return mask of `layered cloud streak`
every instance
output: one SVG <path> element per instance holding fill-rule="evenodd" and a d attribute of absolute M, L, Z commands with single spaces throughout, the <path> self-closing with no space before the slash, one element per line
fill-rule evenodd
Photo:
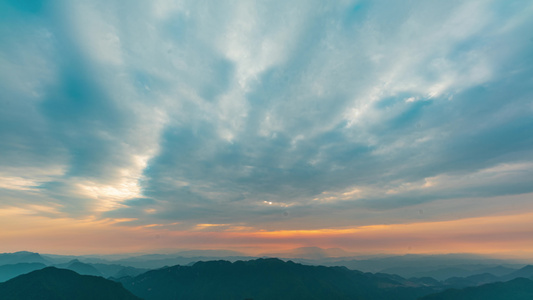
<path fill-rule="evenodd" d="M 438 216 L 439 220 L 482 216 L 503 210 L 495 201 L 486 209 L 486 199 L 513 199 L 513 204 L 528 203 L 529 197 L 511 197 L 533 192 L 533 134 L 533 35 L 533 5 L 518 1 L 482 1 L 404 4 L 398 2 L 342 1 L 329 3 L 305 1 L 203 3 L 195 1 L 170 1 L 136 2 L 106 1 L 21 4 L 11 1 L 2 4 L 0 49 L 2 102 L 0 114 L 0 206 L 30 209 L 38 204 L 37 214 L 52 217 L 125 219 L 122 225 L 137 226 L 156 224 L 181 230 L 198 228 L 199 224 L 224 224 L 216 228 L 295 229 L 410 222 Z M 417 212 L 436 201 L 440 204 L 438 215 L 404 214 L 407 209 Z M 478 205 L 459 215 L 462 198 Z"/>

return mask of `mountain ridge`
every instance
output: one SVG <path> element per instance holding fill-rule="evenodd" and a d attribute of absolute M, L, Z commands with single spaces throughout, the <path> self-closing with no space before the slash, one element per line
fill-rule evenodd
<path fill-rule="evenodd" d="M 0 299 L 5 300 L 36 300 L 34 299 L 47 300 L 65 299 L 74 300 L 90 300 L 94 299 L 105 300 L 142 300 L 125 289 L 120 283 L 109 280 L 96 276 L 84 275 L 80 275 L 74 271 L 52 267 L 45 268 L 21 275 L 0 284 Z"/>
<path fill-rule="evenodd" d="M 414 283 L 407 285 L 394 279 L 393 275 L 387 276 L 381 276 L 348 269 L 344 267 L 309 266 L 289 261 L 285 261 L 275 258 L 261 258 L 255 260 L 231 262 L 222 260 L 203 262 L 198 262 L 191 266 L 175 266 L 149 271 L 138 276 L 119 279 L 127 290 L 147 300 L 186 299 L 214 299 L 214 295 L 219 299 L 290 299 L 389 299 L 393 296 L 397 299 L 413 299 L 436 290 Z"/>

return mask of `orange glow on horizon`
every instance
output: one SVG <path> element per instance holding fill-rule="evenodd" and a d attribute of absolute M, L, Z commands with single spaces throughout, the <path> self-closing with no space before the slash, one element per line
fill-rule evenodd
<path fill-rule="evenodd" d="M 3 209 L 0 237 L 1 252 L 11 252 L 23 250 L 63 254 L 103 254 L 158 251 L 162 249 L 221 249 L 245 251 L 250 255 L 277 252 L 299 247 L 314 246 L 325 248 L 339 248 L 356 253 L 393 253 L 397 254 L 416 253 L 514 253 L 531 257 L 533 250 L 533 213 L 498 216 L 489 216 L 446 221 L 427 222 L 418 222 L 406 224 L 380 224 L 364 226 L 307 230 L 279 230 L 275 231 L 253 230 L 247 226 L 245 230 L 239 230 L 239 226 L 220 228 L 230 224 L 199 224 L 194 230 L 173 230 L 159 224 L 152 224 L 134 227 L 124 226 L 121 222 L 131 221 L 136 219 L 97 219 L 93 217 L 80 220 L 64 218 L 53 219 L 35 215 L 21 214 L 21 210 L 8 211 L 15 214 L 9 214 Z"/>

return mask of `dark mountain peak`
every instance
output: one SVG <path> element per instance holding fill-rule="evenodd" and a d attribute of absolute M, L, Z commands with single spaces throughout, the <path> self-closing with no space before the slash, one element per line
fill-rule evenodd
<path fill-rule="evenodd" d="M 57 299 L 88 300 L 92 299 L 111 300 L 115 299 L 120 300 L 139 300 L 139 298 L 133 295 L 122 287 L 120 283 L 115 282 L 99 277 L 94 276 L 80 275 L 73 271 L 54 267 L 46 267 L 46 268 L 28 273 L 17 277 L 0 284 L 0 299 L 4 300 Z"/>
<path fill-rule="evenodd" d="M 259 259 L 244 261 L 240 260 L 233 262 L 228 261 L 224 260 L 202 261 L 197 262 L 192 265 L 192 267 L 197 268 L 216 268 L 237 267 L 246 266 L 250 267 L 254 266 L 255 267 L 279 266 L 295 264 L 294 262 L 290 261 L 284 262 L 283 260 L 276 258 L 259 258 Z"/>
<path fill-rule="evenodd" d="M 256 262 L 263 263 L 261 262 L 278 263 L 285 263 L 284 261 L 278 258 L 258 258 L 258 259 L 247 261 L 250 262 Z M 292 261 L 288 260 L 290 261 L 286 261 L 292 263 Z"/>
<path fill-rule="evenodd" d="M 239 263 L 243 263 L 247 265 L 270 266 L 275 265 L 295 264 L 291 261 L 290 260 L 286 262 L 278 258 L 260 258 L 258 259 L 246 261 L 238 261 Z"/>
<path fill-rule="evenodd" d="M 228 261 L 224 260 L 215 260 L 211 261 L 198 261 L 191 266 L 196 267 L 215 266 L 224 266 L 231 265 L 232 263 Z"/>

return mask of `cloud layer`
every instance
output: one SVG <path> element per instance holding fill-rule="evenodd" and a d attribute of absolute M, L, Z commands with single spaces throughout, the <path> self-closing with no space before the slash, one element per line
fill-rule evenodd
<path fill-rule="evenodd" d="M 257 1 L 207 2 L 203 1 L 84 1 L 32 2 L 4 1 L 0 6 L 0 106 L 0 209 L 26 209 L 44 217 L 115 219 L 128 226 L 159 226 L 175 230 L 204 229 L 212 231 L 307 229 L 456 219 L 516 211 L 516 207 L 526 206 L 533 191 L 533 39 L 533 5 L 522 1 L 471 1 L 421 2 L 407 5 L 396 1 Z M 426 208 L 438 207 L 438 211 L 421 213 Z"/>

